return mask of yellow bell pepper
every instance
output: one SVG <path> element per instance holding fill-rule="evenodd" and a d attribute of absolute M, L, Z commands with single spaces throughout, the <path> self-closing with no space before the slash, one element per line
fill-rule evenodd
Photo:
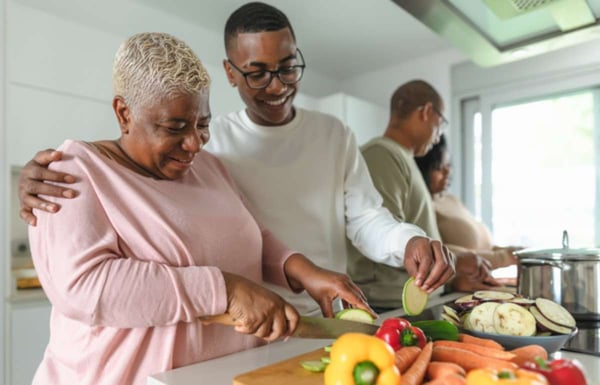
<path fill-rule="evenodd" d="M 394 351 L 389 345 L 379 338 L 365 334 L 355 333 L 348 333 L 341 336 L 333 343 L 330 353 L 330 362 L 325 371 L 324 379 L 326 385 L 399 385 L 401 377 L 399 372 L 394 363 Z"/>
<path fill-rule="evenodd" d="M 548 385 L 547 379 L 542 375 L 525 369 L 505 370 L 500 371 L 489 369 L 476 369 L 468 372 L 466 379 L 466 384 L 469 385 Z"/>

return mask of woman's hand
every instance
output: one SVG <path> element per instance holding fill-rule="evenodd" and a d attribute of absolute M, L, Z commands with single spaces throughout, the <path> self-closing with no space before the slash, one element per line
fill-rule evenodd
<path fill-rule="evenodd" d="M 294 254 L 288 258 L 285 264 L 285 271 L 291 286 L 294 289 L 304 289 L 319 305 L 324 316 L 329 317 L 334 317 L 333 301 L 339 298 L 347 305 L 365 310 L 375 318 L 377 317 L 376 313 L 372 310 L 368 304 L 365 296 L 358 286 L 346 275 L 322 268 L 316 265 L 302 254 Z"/>
<path fill-rule="evenodd" d="M 299 315 L 295 308 L 276 294 L 260 285 L 238 275 L 223 272 L 227 290 L 228 302 L 227 312 L 234 318 L 237 324 L 234 330 L 246 334 L 252 334 L 267 341 L 273 341 L 281 337 L 289 335 L 296 329 L 299 319 Z"/>
<path fill-rule="evenodd" d="M 20 172 L 19 181 L 20 217 L 30 225 L 36 226 L 36 218 L 32 211 L 34 208 L 46 211 L 52 213 L 56 212 L 61 208 L 57 204 L 50 202 L 38 197 L 38 193 L 51 196 L 69 198 L 73 198 L 77 195 L 74 190 L 43 182 L 46 180 L 61 183 L 73 183 L 77 180 L 72 176 L 68 174 L 48 170 L 48 165 L 55 161 L 59 161 L 62 157 L 62 153 L 49 149 L 37 153 L 34 158 L 27 163 Z"/>
<path fill-rule="evenodd" d="M 497 289 L 503 285 L 491 276 L 491 263 L 487 260 L 471 252 L 458 254 L 456 268 L 457 272 L 456 277 L 452 280 L 451 285 L 454 291 L 469 292 L 479 290 Z"/>
<path fill-rule="evenodd" d="M 433 240 L 426 237 L 415 236 L 409 240 L 405 248 L 404 261 L 404 265 L 409 275 L 415 277 L 415 284 L 422 289 L 430 293 L 447 282 L 455 273 L 455 257 L 453 253 L 439 241 Z"/>
<path fill-rule="evenodd" d="M 514 253 L 524 248 L 522 247 L 507 246 L 509 247 L 494 247 L 493 253 L 499 256 L 499 258 L 502 263 L 499 267 L 503 267 L 513 265 L 517 263 L 518 261 L 517 257 Z"/>

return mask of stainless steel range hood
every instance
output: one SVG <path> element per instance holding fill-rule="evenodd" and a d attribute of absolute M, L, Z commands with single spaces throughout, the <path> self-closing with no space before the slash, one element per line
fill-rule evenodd
<path fill-rule="evenodd" d="M 600 0 L 391 0 L 461 50 L 476 63 L 481 66 L 491 66 L 547 52 L 594 39 L 600 38 L 600 23 L 597 15 L 600 15 Z"/>

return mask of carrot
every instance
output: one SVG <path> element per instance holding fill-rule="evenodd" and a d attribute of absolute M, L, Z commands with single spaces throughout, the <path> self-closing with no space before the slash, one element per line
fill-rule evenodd
<path fill-rule="evenodd" d="M 526 345 L 509 351 L 516 355 L 511 361 L 520 366 L 524 363 L 528 361 L 535 362 L 535 357 L 540 357 L 545 360 L 549 359 L 548 358 L 548 352 L 542 346 L 534 344 Z"/>
<path fill-rule="evenodd" d="M 480 345 L 495 349 L 504 350 L 503 346 L 494 340 L 477 337 L 467 334 L 463 333 L 459 333 L 459 341 L 462 342 Z"/>
<path fill-rule="evenodd" d="M 430 362 L 427 368 L 427 379 L 433 380 L 444 377 L 450 375 L 456 374 L 464 377 L 466 374 L 465 370 L 460 366 L 454 363 L 448 362 Z"/>
<path fill-rule="evenodd" d="M 417 358 L 422 349 L 417 346 L 411 346 L 407 347 L 404 347 L 395 352 L 395 364 L 401 373 L 404 373 L 413 363 Z"/>
<path fill-rule="evenodd" d="M 432 361 L 452 362 L 460 366 L 468 372 L 470 370 L 480 368 L 487 368 L 500 370 L 509 369 L 513 370 L 517 368 L 517 365 L 509 361 L 499 359 L 495 358 L 482 356 L 478 354 L 468 350 L 453 347 L 443 346 L 436 346 L 433 348 Z"/>
<path fill-rule="evenodd" d="M 414 362 L 406 372 L 402 374 L 402 385 L 420 385 L 422 384 L 426 374 L 427 368 L 432 356 L 433 346 L 433 342 L 428 342 L 423 348 Z"/>
<path fill-rule="evenodd" d="M 467 350 L 488 357 L 500 359 L 505 360 L 510 360 L 514 358 L 515 354 L 507 351 L 490 348 L 483 346 L 470 343 L 461 342 L 444 340 L 434 341 L 434 346 L 444 346 L 457 348 Z"/>
<path fill-rule="evenodd" d="M 448 374 L 444 376 L 425 383 L 425 384 L 422 385 L 466 385 L 466 381 L 465 377 L 457 374 Z"/>

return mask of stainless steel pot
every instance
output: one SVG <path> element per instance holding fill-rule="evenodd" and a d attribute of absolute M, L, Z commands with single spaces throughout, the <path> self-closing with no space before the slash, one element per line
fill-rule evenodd
<path fill-rule="evenodd" d="M 525 249 L 515 253 L 519 260 L 518 269 L 517 292 L 531 298 L 542 297 L 551 299 L 567 308 L 577 320 L 600 320 L 600 248 L 569 249 L 568 233 L 563 231 L 562 249 Z"/>

